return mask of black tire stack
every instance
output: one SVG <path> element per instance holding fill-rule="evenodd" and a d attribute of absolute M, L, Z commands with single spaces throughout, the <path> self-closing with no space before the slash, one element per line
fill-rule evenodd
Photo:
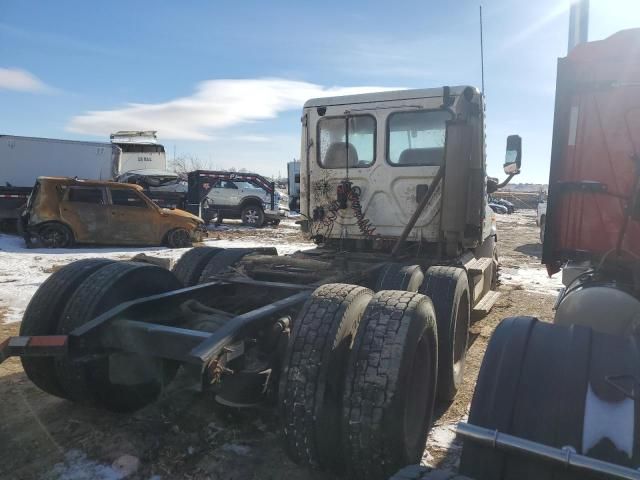
<path fill-rule="evenodd" d="M 185 287 L 189 287 L 198 284 L 201 275 L 208 262 L 216 255 L 224 250 L 223 249 L 214 247 L 197 247 L 189 250 L 181 256 L 172 268 L 172 272 Z"/>
<path fill-rule="evenodd" d="M 24 313 L 19 333 L 22 336 L 45 335 L 55 335 L 58 331 L 59 320 L 69 299 L 79 286 L 85 279 L 104 266 L 114 263 L 112 260 L 95 258 L 76 261 L 60 269 L 49 276 L 32 297 Z M 55 370 L 54 357 L 44 357 L 22 357 L 21 361 L 26 374 L 31 381 L 39 388 L 48 393 L 63 398 L 67 395 L 60 385 Z"/>
<path fill-rule="evenodd" d="M 177 289 L 183 286 L 170 271 L 154 265 L 131 262 L 118 262 L 102 259 L 88 259 L 69 264 L 51 275 L 36 292 L 26 310 L 21 329 L 21 335 L 67 334 L 115 306 L 129 300 Z M 61 357 L 23 358 L 23 364 L 28 377 L 41 389 L 54 395 L 84 404 L 119 412 L 136 410 L 155 400 L 167 383 L 171 381 L 177 370 L 174 363 L 131 354 L 128 359 L 130 367 L 152 367 L 154 374 L 141 383 L 119 384 L 111 382 L 109 368 L 109 356 L 85 357 L 80 353 L 78 357 L 65 356 Z"/>

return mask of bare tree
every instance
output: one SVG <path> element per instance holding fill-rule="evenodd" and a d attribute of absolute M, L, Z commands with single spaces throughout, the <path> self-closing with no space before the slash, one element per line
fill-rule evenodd
<path fill-rule="evenodd" d="M 193 155 L 186 154 L 175 157 L 169 164 L 170 169 L 177 173 L 181 177 L 186 178 L 187 174 L 192 171 L 196 170 L 207 169 L 207 164 L 198 157 Z"/>

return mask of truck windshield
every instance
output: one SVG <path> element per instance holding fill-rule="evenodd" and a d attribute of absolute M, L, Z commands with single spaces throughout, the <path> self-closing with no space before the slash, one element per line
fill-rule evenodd
<path fill-rule="evenodd" d="M 325 168 L 346 168 L 348 163 L 348 168 L 356 168 L 369 167 L 375 159 L 375 142 L 376 122 L 374 117 L 369 115 L 361 115 L 357 116 L 322 118 L 318 123 L 318 157 L 320 165 Z"/>
<path fill-rule="evenodd" d="M 123 152 L 128 153 L 161 153 L 165 152 L 164 146 L 155 144 L 146 144 L 124 143 L 115 143 L 121 148 Z"/>
<path fill-rule="evenodd" d="M 392 165 L 405 166 L 439 166 L 443 164 L 444 160 L 445 137 L 446 133 L 446 122 L 451 119 L 450 113 L 444 110 L 434 110 L 432 111 L 421 111 L 401 112 L 390 114 L 388 122 L 388 160 Z"/>

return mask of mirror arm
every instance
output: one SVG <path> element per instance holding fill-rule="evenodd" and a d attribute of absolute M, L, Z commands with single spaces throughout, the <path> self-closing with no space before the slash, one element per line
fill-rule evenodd
<path fill-rule="evenodd" d="M 514 174 L 510 174 L 504 181 L 496 186 L 496 189 L 500 189 L 506 186 L 513 178 L 516 174 L 515 172 Z"/>

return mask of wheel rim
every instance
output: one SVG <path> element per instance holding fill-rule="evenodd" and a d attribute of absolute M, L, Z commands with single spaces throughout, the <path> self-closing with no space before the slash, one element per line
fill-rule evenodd
<path fill-rule="evenodd" d="M 246 211 L 244 218 L 245 218 L 245 222 L 249 224 L 257 224 L 259 218 L 259 214 L 255 208 L 251 208 Z"/>
<path fill-rule="evenodd" d="M 468 298 L 465 293 L 462 297 L 457 307 L 455 323 L 453 354 L 453 373 L 455 378 L 458 378 L 462 371 L 468 339 L 468 321 L 467 317 L 468 307 Z"/>
<path fill-rule="evenodd" d="M 182 247 L 188 245 L 189 241 L 189 235 L 187 231 L 180 229 L 181 230 L 176 230 L 173 234 L 173 242 L 175 246 Z"/>
<path fill-rule="evenodd" d="M 435 381 L 433 367 L 434 359 L 432 353 L 432 347 L 429 342 L 427 336 L 423 334 L 418 342 L 407 384 L 407 393 L 404 408 L 404 417 L 403 421 L 407 451 L 413 452 L 421 441 L 426 421 L 430 421 L 427 417 L 433 403 L 431 398 L 435 393 Z"/>
<path fill-rule="evenodd" d="M 66 246 L 67 242 L 67 236 L 65 232 L 58 228 L 54 227 L 46 227 L 40 232 L 40 237 L 44 245 L 50 248 L 58 248 Z"/>

